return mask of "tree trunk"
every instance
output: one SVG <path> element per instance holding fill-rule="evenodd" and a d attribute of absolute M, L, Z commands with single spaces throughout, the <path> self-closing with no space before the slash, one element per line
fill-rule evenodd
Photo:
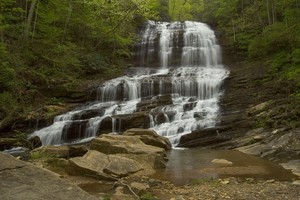
<path fill-rule="evenodd" d="M 269 0 L 266 0 L 267 13 L 268 19 L 268 24 L 271 25 L 272 23 L 271 22 L 270 9 L 269 4 Z"/>
<path fill-rule="evenodd" d="M 258 19 L 260 24 L 262 27 L 263 29 L 265 26 L 265 24 L 262 19 L 259 13 L 259 8 L 256 0 L 254 0 L 255 12 L 256 15 Z"/>
<path fill-rule="evenodd" d="M 4 35 L 3 31 L 0 31 L 1 38 L 1 42 L 4 43 Z"/>
<path fill-rule="evenodd" d="M 32 19 L 33 17 L 34 11 L 37 1 L 38 0 L 32 0 L 29 11 L 26 22 L 25 27 L 24 36 L 25 40 L 28 40 L 31 28 Z"/>
<path fill-rule="evenodd" d="M 24 11 L 25 9 L 24 16 L 24 24 L 26 24 L 27 20 L 27 16 L 28 4 L 28 0 L 26 0 L 25 7 Z M 24 31 L 25 33 L 25 28 Z"/>
<path fill-rule="evenodd" d="M 276 2 L 274 2 L 274 0 L 272 2 L 272 18 L 273 24 L 277 22 L 276 6 Z"/>
<path fill-rule="evenodd" d="M 65 39 L 68 27 L 69 26 L 72 15 L 73 10 L 73 6 L 72 2 L 73 4 L 72 0 L 69 0 L 69 2 L 68 15 L 65 23 L 63 35 L 61 43 L 63 43 Z"/>
<path fill-rule="evenodd" d="M 235 44 L 236 42 L 236 36 L 235 27 L 233 19 L 232 21 L 233 35 L 233 39 Z"/>
<path fill-rule="evenodd" d="M 173 0 L 173 4 L 172 13 L 174 17 L 176 3 L 176 0 Z M 172 20 L 174 20 L 173 18 Z"/>
<path fill-rule="evenodd" d="M 39 3 L 40 3 L 39 0 L 38 0 L 37 5 L 37 9 L 36 10 L 34 23 L 33 28 L 32 38 L 33 38 L 35 33 L 37 20 L 38 15 Z"/>

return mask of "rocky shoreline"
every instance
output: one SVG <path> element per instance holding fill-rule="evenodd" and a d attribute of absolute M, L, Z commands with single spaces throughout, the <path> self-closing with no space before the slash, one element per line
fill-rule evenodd
<path fill-rule="evenodd" d="M 187 184 L 179 185 L 152 176 L 158 170 L 165 169 L 167 160 L 166 151 L 170 151 L 171 145 L 168 140 L 147 129 L 131 129 L 120 135 L 102 135 L 91 141 L 89 145 L 69 146 L 46 146 L 37 148 L 30 152 L 30 162 L 25 162 L 6 154 L 0 153 L 1 161 L 0 168 L 1 186 L 0 191 L 4 199 L 35 199 L 39 198 L 48 199 L 109 199 L 114 200 L 133 199 L 167 199 L 172 200 L 217 199 L 299 199 L 300 193 L 299 187 L 300 181 L 294 178 L 294 182 L 278 181 L 273 179 L 267 180 L 259 180 L 252 178 L 227 177 L 222 179 L 218 178 L 195 178 Z M 251 168 L 235 167 L 236 163 L 223 159 L 213 159 L 211 163 L 222 166 L 220 170 L 232 169 L 241 173 L 248 173 Z"/>

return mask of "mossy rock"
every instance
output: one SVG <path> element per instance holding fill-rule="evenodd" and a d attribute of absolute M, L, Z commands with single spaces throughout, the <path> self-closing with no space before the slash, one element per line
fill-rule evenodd
<path fill-rule="evenodd" d="M 10 149 L 11 148 L 15 146 L 18 146 L 19 142 L 16 138 L 0 138 L 0 150 Z"/>
<path fill-rule="evenodd" d="M 32 151 L 31 154 L 32 159 L 43 158 L 68 158 L 69 156 L 69 147 L 67 146 L 42 146 L 44 147 L 37 148 Z"/>
<path fill-rule="evenodd" d="M 57 168 L 65 168 L 67 166 L 68 162 L 68 160 L 63 158 L 48 158 L 46 162 L 49 166 Z"/>

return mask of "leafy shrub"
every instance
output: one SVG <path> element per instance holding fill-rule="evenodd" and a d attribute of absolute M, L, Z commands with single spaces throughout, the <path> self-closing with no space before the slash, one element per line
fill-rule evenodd
<path fill-rule="evenodd" d="M 152 194 L 147 192 L 148 193 L 143 194 L 140 199 L 143 200 L 156 200 L 156 199 Z"/>
<path fill-rule="evenodd" d="M 14 112 L 14 111 L 17 107 L 17 102 L 14 96 L 10 93 L 5 91 L 5 92 L 0 93 L 0 118 L 2 118 L 6 116 L 10 113 Z"/>
<path fill-rule="evenodd" d="M 273 25 L 266 28 L 261 35 L 258 35 L 250 44 L 248 50 L 249 52 L 249 56 L 255 58 L 262 58 L 271 56 L 276 54 L 280 52 L 288 52 L 292 47 L 293 43 L 292 39 L 294 38 L 290 37 L 289 30 L 290 31 L 283 23 L 278 23 Z"/>
<path fill-rule="evenodd" d="M 6 63 L 2 63 L 1 65 L 0 63 L 0 91 L 8 90 L 13 84 L 15 79 L 15 73 L 13 69 L 8 67 L 7 67 Z"/>

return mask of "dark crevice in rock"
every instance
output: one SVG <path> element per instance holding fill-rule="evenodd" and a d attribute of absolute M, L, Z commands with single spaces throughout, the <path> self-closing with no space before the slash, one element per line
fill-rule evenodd
<path fill-rule="evenodd" d="M 14 170 L 22 168 L 27 167 L 27 165 L 22 165 L 24 166 L 18 166 L 10 168 L 8 168 L 0 169 L 0 172 L 7 171 Z"/>

